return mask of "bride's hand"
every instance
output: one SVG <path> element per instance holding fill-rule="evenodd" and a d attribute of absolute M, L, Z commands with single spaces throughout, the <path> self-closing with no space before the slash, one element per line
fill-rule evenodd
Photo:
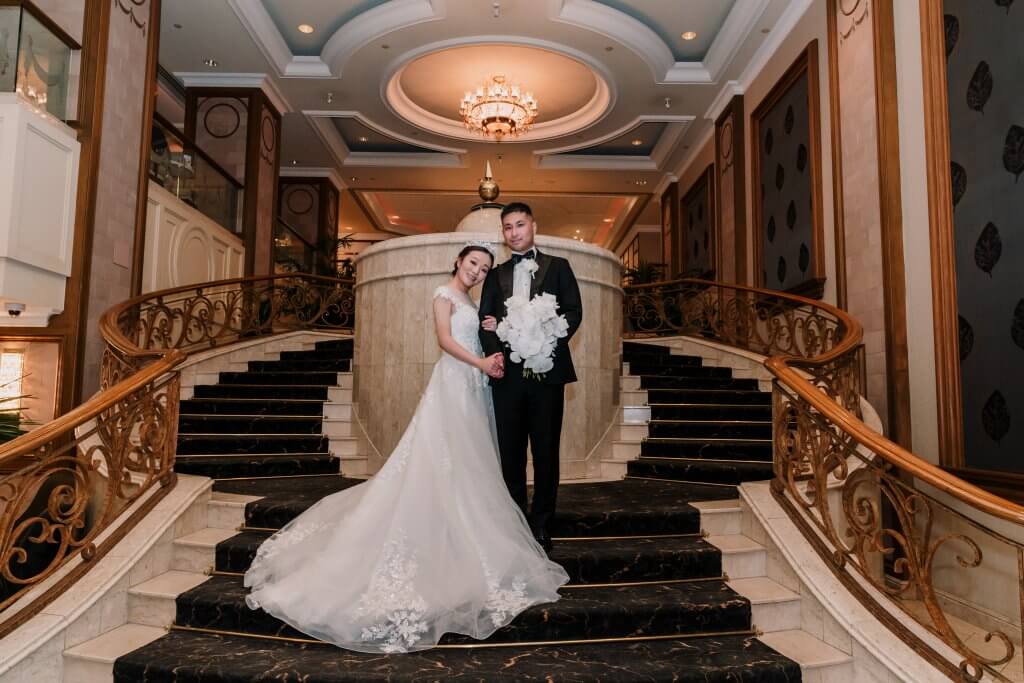
<path fill-rule="evenodd" d="M 486 331 L 493 332 L 496 330 L 497 324 L 496 318 L 493 316 L 486 316 L 481 323 L 481 327 Z"/>
<path fill-rule="evenodd" d="M 479 369 L 492 378 L 500 379 L 504 375 L 503 360 L 503 356 L 500 352 L 480 359 Z"/>

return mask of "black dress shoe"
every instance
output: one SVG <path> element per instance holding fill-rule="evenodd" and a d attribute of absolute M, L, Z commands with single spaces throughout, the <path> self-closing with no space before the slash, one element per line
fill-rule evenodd
<path fill-rule="evenodd" d="M 548 554 L 552 551 L 553 545 L 550 534 L 546 531 L 540 531 L 534 534 L 535 539 Z"/>

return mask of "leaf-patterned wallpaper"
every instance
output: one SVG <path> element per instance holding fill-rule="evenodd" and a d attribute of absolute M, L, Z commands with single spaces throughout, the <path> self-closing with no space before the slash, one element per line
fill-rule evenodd
<path fill-rule="evenodd" d="M 684 251 L 683 264 L 685 262 L 684 275 L 688 277 L 702 277 L 708 275 L 714 266 L 711 252 L 713 248 L 711 231 L 714 227 L 714 218 L 709 204 L 708 179 L 709 174 L 705 174 L 684 198 L 681 205 L 682 233 L 682 242 L 681 247 Z"/>
<path fill-rule="evenodd" d="M 765 288 L 787 290 L 805 282 L 813 276 L 812 263 L 813 230 L 812 183 L 809 154 L 810 142 L 810 128 L 808 104 L 808 78 L 805 71 L 759 123 L 759 156 L 762 240 L 762 276 Z"/>
<path fill-rule="evenodd" d="M 965 458 L 967 467 L 1024 472 L 1024 183 L 1019 179 L 1024 171 L 1024 16 L 1024 2 L 1014 4 L 1013 0 L 944 0 L 944 20 L 948 86 L 951 163 L 961 379 L 964 416 Z"/>

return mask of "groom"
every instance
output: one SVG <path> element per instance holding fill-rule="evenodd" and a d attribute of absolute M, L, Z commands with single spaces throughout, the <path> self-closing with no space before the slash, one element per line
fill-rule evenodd
<path fill-rule="evenodd" d="M 528 204 L 515 202 L 504 207 L 501 214 L 503 239 L 512 252 L 512 258 L 491 270 L 485 279 L 479 307 L 480 320 L 492 315 L 499 323 L 507 313 L 505 301 L 514 295 L 530 298 L 540 293 L 550 293 L 556 297 L 560 312 L 568 322 L 568 335 L 558 340 L 554 353 L 553 368 L 538 378 L 522 377 L 523 364 L 510 362 L 509 351 L 495 333 L 481 329 L 480 338 L 485 355 L 505 353 L 505 373 L 503 378 L 491 380 L 498 441 L 504 479 L 512 497 L 526 515 L 535 537 L 547 552 L 551 550 L 550 525 L 555 511 L 559 473 L 559 454 L 565 384 L 577 381 L 568 343 L 582 321 L 582 304 L 578 284 L 567 260 L 540 252 L 533 246 L 537 227 Z M 526 465 L 528 443 L 532 452 L 534 473 L 534 493 L 531 508 L 527 507 Z"/>

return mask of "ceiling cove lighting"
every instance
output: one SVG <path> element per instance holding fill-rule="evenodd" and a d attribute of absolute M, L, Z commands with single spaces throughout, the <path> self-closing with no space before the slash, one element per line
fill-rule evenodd
<path fill-rule="evenodd" d="M 473 91 L 467 91 L 460 103 L 459 113 L 468 129 L 499 139 L 508 136 L 516 136 L 525 132 L 537 117 L 538 111 L 537 102 L 532 93 L 523 91 L 519 84 L 507 84 L 504 75 L 495 75 L 488 84 L 479 86 Z"/>
<path fill-rule="evenodd" d="M 638 138 L 631 140 L 631 145 L 634 146 L 639 146 L 643 144 L 643 140 Z"/>

